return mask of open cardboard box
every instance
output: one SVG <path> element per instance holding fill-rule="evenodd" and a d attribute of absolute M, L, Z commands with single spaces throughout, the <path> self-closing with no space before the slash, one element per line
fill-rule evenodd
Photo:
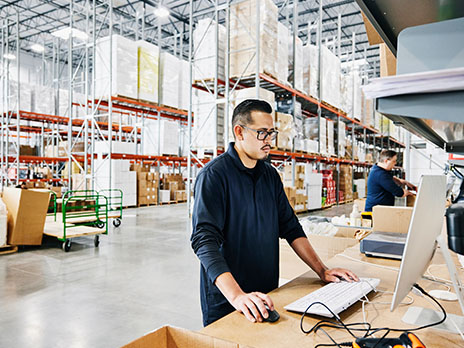
<path fill-rule="evenodd" d="M 373 226 L 372 230 L 380 232 L 389 232 L 408 233 L 409 226 L 412 214 L 413 207 L 406 207 L 384 206 L 377 205 L 373 207 Z"/>
<path fill-rule="evenodd" d="M 44 226 L 50 198 L 50 191 L 43 192 L 16 188 L 6 187 L 2 198 L 8 210 L 8 245 L 41 245 L 42 241 Z"/>
<path fill-rule="evenodd" d="M 251 347 L 238 344 L 204 334 L 170 326 L 164 326 L 143 336 L 124 346 L 123 348 L 201 348 L 251 348 Z"/>
<path fill-rule="evenodd" d="M 338 230 L 335 236 L 315 235 L 311 234 L 307 235 L 308 239 L 318 255 L 324 262 L 336 255 L 343 252 L 346 249 L 359 243 L 359 239 L 355 238 L 359 232 L 369 231 L 364 229 L 349 227 L 347 227 L 338 227 Z M 280 277 L 288 280 L 293 279 L 308 271 L 309 267 L 299 258 L 285 240 L 280 240 Z"/>

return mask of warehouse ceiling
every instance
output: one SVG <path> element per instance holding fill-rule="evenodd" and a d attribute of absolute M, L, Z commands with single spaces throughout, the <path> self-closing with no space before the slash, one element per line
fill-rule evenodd
<path fill-rule="evenodd" d="M 319 1 L 322 1 L 322 41 L 327 43 L 337 54 L 338 16 L 341 15 L 341 30 L 340 53 L 342 62 L 352 60 L 353 42 L 352 37 L 355 32 L 355 60 L 367 60 L 363 67 L 370 76 L 379 74 L 379 51 L 377 46 L 369 46 L 360 10 L 355 0 L 298 0 L 296 6 L 298 29 L 298 36 L 305 42 L 316 43 L 317 37 L 316 33 L 319 19 Z M 188 56 L 189 18 L 189 0 L 151 0 L 147 1 L 127 0 L 113 0 L 113 10 L 112 23 L 114 32 L 136 39 L 144 39 L 158 44 L 160 35 L 162 48 L 173 51 L 174 47 L 186 57 Z M 51 59 L 54 50 L 66 58 L 68 50 L 68 43 L 50 34 L 61 28 L 69 27 L 71 19 L 71 1 L 67 0 L 52 1 L 48 0 L 16 0 L 6 1 L 0 0 L 0 18 L 10 19 L 12 24 L 19 14 L 20 46 L 22 50 L 35 54 L 31 49 L 32 44 L 38 43 L 46 47 L 44 56 Z M 92 36 L 93 6 L 91 1 L 72 1 L 73 27 Z M 219 23 L 224 23 L 225 13 L 225 4 L 239 2 L 223 0 L 193 0 L 194 23 L 200 19 L 215 16 L 215 9 L 218 8 Z M 107 2 L 95 0 L 95 23 L 97 38 L 107 35 L 110 23 Z M 274 0 L 279 9 L 279 20 L 290 28 L 293 28 L 294 0 Z M 154 11 L 161 4 L 170 11 L 169 18 L 160 19 L 155 16 Z M 15 47 L 16 27 L 10 26 L 8 31 L 9 35 L 10 50 Z M 4 28 L 3 33 L 8 33 Z M 79 54 L 77 48 L 75 54 Z"/>

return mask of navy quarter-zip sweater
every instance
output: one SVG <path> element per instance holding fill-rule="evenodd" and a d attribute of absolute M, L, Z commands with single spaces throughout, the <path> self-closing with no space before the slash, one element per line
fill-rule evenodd
<path fill-rule="evenodd" d="M 226 272 L 230 272 L 245 293 L 256 291 L 267 293 L 278 287 L 279 271 L 279 238 L 285 238 L 289 244 L 299 237 L 306 237 L 300 224 L 286 197 L 279 174 L 269 163 L 259 160 L 253 170 L 246 168 L 241 161 L 234 147 L 234 143 L 231 143 L 227 152 L 218 157 L 206 165 L 197 176 L 194 189 L 195 200 L 192 220 L 193 228 L 191 239 L 192 248 L 200 260 L 201 264 L 200 286 L 203 322 L 205 326 L 235 310 L 214 284 L 217 277 Z"/>
<path fill-rule="evenodd" d="M 401 197 L 404 193 L 402 188 L 395 183 L 392 172 L 384 169 L 375 164 L 371 170 L 368 177 L 367 191 L 367 195 L 365 207 L 365 211 L 370 212 L 374 206 L 379 205 L 393 206 L 395 202 L 395 197 Z"/>

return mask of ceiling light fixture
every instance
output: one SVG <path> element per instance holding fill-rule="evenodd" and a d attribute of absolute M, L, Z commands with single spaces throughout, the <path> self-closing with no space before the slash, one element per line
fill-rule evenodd
<path fill-rule="evenodd" d="M 161 5 L 154 10 L 154 14 L 158 17 L 163 18 L 165 18 L 169 16 L 169 10 Z"/>
<path fill-rule="evenodd" d="M 3 55 L 3 57 L 9 60 L 14 60 L 16 59 L 16 55 L 15 55 L 11 53 L 7 53 Z"/>
<path fill-rule="evenodd" d="M 71 30 L 68 26 L 58 30 L 51 33 L 54 36 L 62 39 L 65 40 L 69 39 L 69 37 Z M 74 28 L 72 30 L 72 37 L 78 39 L 82 41 L 87 41 L 88 39 L 88 35 L 84 32 L 78 29 Z"/>
<path fill-rule="evenodd" d="M 35 52 L 39 53 L 43 53 L 45 49 L 43 48 L 45 47 L 39 44 L 34 44 L 32 45 L 31 45 L 30 49 Z"/>

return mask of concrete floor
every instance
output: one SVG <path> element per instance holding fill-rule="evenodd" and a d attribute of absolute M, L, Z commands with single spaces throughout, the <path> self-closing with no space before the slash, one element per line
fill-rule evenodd
<path fill-rule="evenodd" d="M 202 326 L 199 298 L 199 263 L 190 246 L 186 204 L 126 209 L 121 227 L 112 228 L 108 236 L 101 236 L 100 248 L 93 247 L 93 238 L 76 238 L 69 253 L 62 251 L 56 239 L 45 239 L 42 247 L 27 247 L 14 254 L 0 256 L 0 347 L 66 347 L 70 348 L 91 347 L 118 347 L 131 341 L 154 329 L 168 324 L 198 331 Z M 351 211 L 351 204 L 310 213 L 311 215 L 328 216 L 347 214 Z"/>

